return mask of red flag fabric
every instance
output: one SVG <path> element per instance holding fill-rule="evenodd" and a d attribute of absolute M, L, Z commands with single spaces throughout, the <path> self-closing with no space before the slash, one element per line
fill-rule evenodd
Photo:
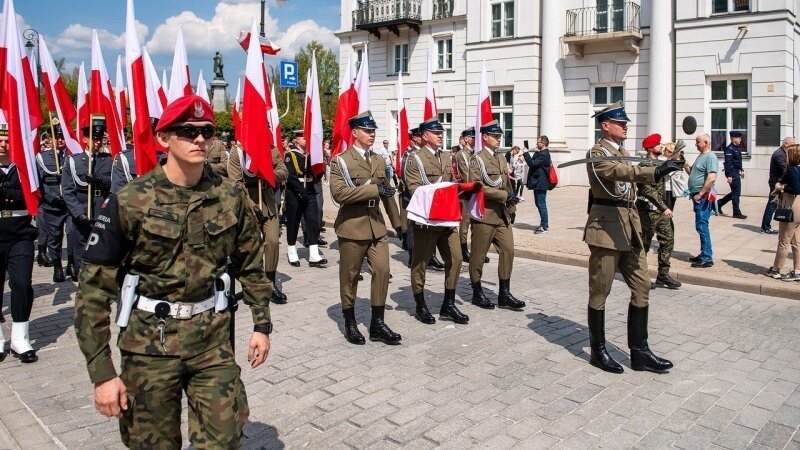
<path fill-rule="evenodd" d="M 267 87 L 270 92 L 270 107 L 268 112 L 270 129 L 272 133 L 273 143 L 277 148 L 281 157 L 283 157 L 285 149 L 284 150 L 282 132 L 280 121 L 280 116 L 278 112 L 275 89 L 270 86 L 267 80 Z"/>
<path fill-rule="evenodd" d="M 272 135 L 269 129 L 268 118 L 268 95 L 265 84 L 266 75 L 260 50 L 256 41 L 251 40 L 248 51 L 245 75 L 241 120 L 240 142 L 243 150 L 251 160 L 250 170 L 269 183 L 272 187 L 276 186 L 272 161 Z M 253 20 L 251 31 L 255 36 L 256 32 L 256 24 Z"/>
<path fill-rule="evenodd" d="M 83 136 L 83 129 L 89 126 L 90 107 L 88 85 L 86 76 L 84 63 L 82 62 L 80 66 L 78 78 L 77 105 L 76 110 L 76 135 L 82 148 L 85 147 L 83 142 L 84 138 L 88 140 L 88 136 Z"/>
<path fill-rule="evenodd" d="M 494 120 L 492 111 L 490 95 L 488 87 L 485 60 L 482 67 L 480 84 L 478 96 L 475 123 L 475 145 L 472 153 L 478 153 L 482 148 L 482 136 L 480 130 L 482 126 L 491 121 Z"/>
<path fill-rule="evenodd" d="M 235 99 L 233 104 L 231 113 L 232 117 L 232 124 L 235 132 L 239 131 L 241 124 L 241 119 L 239 111 L 240 110 L 241 88 L 241 79 L 238 79 Z"/>
<path fill-rule="evenodd" d="M 423 122 L 433 118 L 437 118 L 438 114 L 432 75 L 432 56 L 429 50 L 428 58 L 427 71 L 426 94 L 424 105 L 423 118 Z"/>
<path fill-rule="evenodd" d="M 76 110 L 72 103 L 68 93 L 45 42 L 44 37 L 39 35 L 39 48 L 42 76 L 48 108 L 51 112 L 54 112 L 61 122 L 61 128 L 67 148 L 71 154 L 78 154 L 83 151 L 82 146 L 76 138 L 75 130 L 70 125 L 77 116 Z"/>
<path fill-rule="evenodd" d="M 120 122 L 123 128 L 128 124 L 127 105 L 126 93 L 122 73 L 122 56 L 119 54 L 117 61 L 116 75 L 114 93 L 116 100 L 115 106 L 117 107 L 118 114 L 120 118 Z"/>
<path fill-rule="evenodd" d="M 395 171 L 398 177 L 402 178 L 402 158 L 409 146 L 409 126 L 407 110 L 404 99 L 404 93 L 402 77 L 402 73 L 398 74 L 397 89 L 398 126 L 397 132 L 398 134 L 397 138 L 398 148 L 395 154 Z"/>
<path fill-rule="evenodd" d="M 457 227 L 461 217 L 461 208 L 459 198 L 459 194 L 468 192 L 472 194 L 469 201 L 470 213 L 475 215 L 475 217 L 482 218 L 485 211 L 484 193 L 479 183 L 461 183 L 441 182 L 418 187 L 415 191 L 407 208 L 408 219 L 417 223 L 430 226 Z"/>
<path fill-rule="evenodd" d="M 90 112 L 93 114 L 101 114 L 105 117 L 111 153 L 114 156 L 123 150 L 125 146 L 120 117 L 113 98 L 111 84 L 102 55 L 96 30 L 93 30 L 92 47 L 92 67 L 90 101 Z"/>
<path fill-rule="evenodd" d="M 127 0 L 126 27 L 126 65 L 131 96 L 132 130 L 134 161 L 137 175 L 142 175 L 150 171 L 157 165 L 156 144 L 150 120 L 152 116 L 150 109 L 148 74 L 144 58 L 135 26 L 135 12 L 133 0 Z"/>
<path fill-rule="evenodd" d="M 310 161 L 312 170 L 315 175 L 322 175 L 325 171 L 325 167 L 323 147 L 323 130 L 316 57 L 315 52 L 312 55 L 312 64 L 306 84 L 307 91 L 304 129 L 304 133 L 306 140 L 306 151 L 310 156 Z"/>
<path fill-rule="evenodd" d="M 353 63 L 352 52 L 351 54 L 351 60 L 348 65 L 343 82 L 343 88 L 338 100 L 334 121 L 331 144 L 331 156 L 332 158 L 347 149 L 352 141 L 351 132 L 348 125 L 348 120 L 352 117 L 358 114 L 357 95 L 354 85 L 352 73 Z"/>
<path fill-rule="evenodd" d="M 276 45 L 268 38 L 259 36 L 259 41 L 260 49 L 263 54 L 272 55 L 277 55 L 281 49 Z M 250 40 L 251 32 L 247 32 L 241 31 L 239 36 L 237 40 L 242 48 L 247 52 L 249 48 L 249 44 Z"/>

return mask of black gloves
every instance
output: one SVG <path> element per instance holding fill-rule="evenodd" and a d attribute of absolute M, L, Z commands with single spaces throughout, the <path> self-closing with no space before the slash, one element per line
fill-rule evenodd
<path fill-rule="evenodd" d="M 85 225 L 90 225 L 94 222 L 85 214 L 80 214 L 79 216 L 75 218 L 75 220 L 76 224 L 84 226 Z"/>
<path fill-rule="evenodd" d="M 392 197 L 396 194 L 396 189 L 389 186 L 387 186 L 383 184 L 379 184 L 377 185 L 379 194 L 381 197 Z"/>
<path fill-rule="evenodd" d="M 667 160 L 656 167 L 655 172 L 655 181 L 657 182 L 661 180 L 668 174 L 682 169 L 683 165 L 683 161 L 673 160 Z"/>
<path fill-rule="evenodd" d="M 263 226 L 263 225 L 267 220 L 263 213 L 259 207 L 254 205 L 253 207 L 253 211 L 256 217 L 257 222 L 258 224 Z"/>
<path fill-rule="evenodd" d="M 54 198 L 52 202 L 53 206 L 61 207 L 66 206 L 66 203 L 63 197 L 64 196 L 59 195 L 55 197 Z"/>
<path fill-rule="evenodd" d="M 512 192 L 508 192 L 506 201 L 506 205 L 510 206 L 518 204 L 520 201 L 519 197 L 515 196 Z"/>
<path fill-rule="evenodd" d="M 88 175 L 86 177 L 86 181 L 91 184 L 93 189 L 99 189 L 106 190 L 110 189 L 110 185 L 101 177 Z"/>

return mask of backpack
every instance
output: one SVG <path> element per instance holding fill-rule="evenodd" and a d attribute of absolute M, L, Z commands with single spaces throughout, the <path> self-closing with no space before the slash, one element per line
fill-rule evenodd
<path fill-rule="evenodd" d="M 552 163 L 549 168 L 548 175 L 548 190 L 553 190 L 558 184 L 558 174 L 556 169 L 554 165 Z"/>

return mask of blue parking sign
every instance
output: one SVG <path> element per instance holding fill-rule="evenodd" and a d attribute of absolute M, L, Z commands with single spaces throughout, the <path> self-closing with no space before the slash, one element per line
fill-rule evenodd
<path fill-rule="evenodd" d="M 297 62 L 291 61 L 281 61 L 279 66 L 280 70 L 280 88 L 299 88 L 298 66 Z"/>

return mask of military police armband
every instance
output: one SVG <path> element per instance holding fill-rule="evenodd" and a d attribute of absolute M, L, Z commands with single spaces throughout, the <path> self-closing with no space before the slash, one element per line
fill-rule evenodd
<path fill-rule="evenodd" d="M 129 249 L 124 238 L 119 217 L 117 198 L 115 194 L 110 194 L 96 214 L 93 228 L 87 242 L 83 259 L 87 262 L 100 265 L 119 266 L 127 255 Z"/>
<path fill-rule="evenodd" d="M 262 333 L 267 335 L 271 334 L 271 333 L 273 329 L 273 324 L 271 322 L 264 324 L 260 324 L 254 325 L 253 330 L 255 332 L 257 332 Z"/>

